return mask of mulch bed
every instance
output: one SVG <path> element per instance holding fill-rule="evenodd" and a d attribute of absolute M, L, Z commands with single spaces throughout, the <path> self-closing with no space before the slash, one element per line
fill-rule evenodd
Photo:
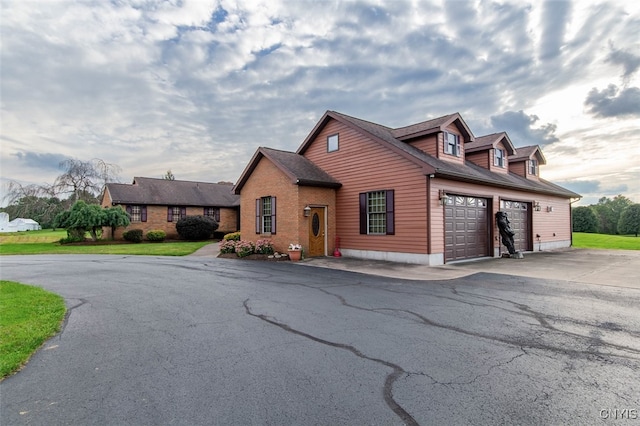
<path fill-rule="evenodd" d="M 236 253 L 222 253 L 217 256 L 219 258 L 235 259 L 246 260 L 275 261 L 288 261 L 290 260 L 288 256 L 284 255 L 278 258 L 274 257 L 269 258 L 269 255 L 263 254 L 253 254 L 243 257 L 238 257 Z"/>
<path fill-rule="evenodd" d="M 142 240 L 140 243 L 136 243 L 129 241 L 119 239 L 117 240 L 99 240 L 95 241 L 87 240 L 81 242 L 65 243 L 64 246 L 91 246 L 110 245 L 133 244 L 155 244 L 156 242 Z M 166 239 L 162 242 L 166 243 L 179 242 L 185 242 L 185 240 L 169 240 Z"/>

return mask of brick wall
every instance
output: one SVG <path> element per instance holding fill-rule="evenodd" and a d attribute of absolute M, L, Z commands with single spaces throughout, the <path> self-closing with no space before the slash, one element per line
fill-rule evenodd
<path fill-rule="evenodd" d="M 254 241 L 264 238 L 272 239 L 275 251 L 285 252 L 291 243 L 301 244 L 308 253 L 310 218 L 304 216 L 304 209 L 307 205 L 311 207 L 324 207 L 327 222 L 326 235 L 327 254 L 332 254 L 335 247 L 335 230 L 336 224 L 335 213 L 336 199 L 335 190 L 327 188 L 298 186 L 276 166 L 267 159 L 263 157 L 258 163 L 251 175 L 242 188 L 241 193 L 241 240 Z M 264 197 L 276 197 L 276 234 L 259 234 L 255 233 L 256 209 L 256 200 Z"/>
<path fill-rule="evenodd" d="M 115 239 L 122 239 L 125 231 L 132 229 L 142 229 L 144 235 L 151 230 L 163 230 L 166 234 L 168 239 L 175 239 L 180 238 L 175 227 L 177 220 L 176 218 L 171 222 L 167 222 L 167 212 L 168 206 L 155 206 L 147 205 L 147 222 L 133 222 L 126 228 L 117 228 L 115 234 Z M 218 231 L 226 233 L 237 231 L 238 212 L 236 208 L 220 208 L 220 219 Z M 203 215 L 204 211 L 204 207 L 187 207 L 186 212 L 187 216 L 198 215 Z M 111 207 L 111 199 L 108 190 L 103 198 L 102 207 Z M 107 239 L 111 238 L 111 228 L 103 228 L 103 238 Z M 126 206 L 118 205 L 125 210 Z"/>

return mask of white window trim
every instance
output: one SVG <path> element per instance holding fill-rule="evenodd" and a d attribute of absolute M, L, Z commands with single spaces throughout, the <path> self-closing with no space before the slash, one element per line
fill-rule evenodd
<path fill-rule="evenodd" d="M 444 150 L 446 154 L 453 155 L 459 157 L 462 155 L 462 149 L 461 145 L 460 136 L 454 133 L 444 131 Z M 455 138 L 455 143 L 453 146 L 449 144 L 449 134 Z M 450 151 L 453 150 L 453 152 Z"/>

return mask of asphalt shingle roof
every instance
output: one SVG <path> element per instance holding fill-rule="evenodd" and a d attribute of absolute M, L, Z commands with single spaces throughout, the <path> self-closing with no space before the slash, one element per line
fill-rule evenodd
<path fill-rule="evenodd" d="M 158 205 L 191 206 L 216 207 L 234 207 L 239 206 L 239 196 L 232 192 L 232 185 L 203 182 L 158 179 L 141 177 L 135 177 L 133 184 L 108 183 L 107 187 L 113 202 L 117 204 L 135 204 Z"/>
<path fill-rule="evenodd" d="M 405 131 L 399 132 L 393 129 L 330 110 L 327 115 L 337 119 L 346 121 L 387 144 L 393 148 L 407 154 L 418 162 L 423 164 L 425 170 L 432 169 L 435 176 L 481 184 L 499 187 L 504 187 L 561 196 L 569 198 L 578 198 L 580 195 L 543 179 L 527 179 L 513 173 L 494 173 L 471 162 L 467 161 L 463 164 L 440 160 L 407 143 L 396 139 L 395 135 L 404 134 Z M 419 124 L 423 129 L 438 122 L 441 124 L 447 122 L 454 114 Z M 528 147 L 517 148 L 518 155 L 526 154 Z M 408 126 L 400 129 L 408 129 L 413 126 Z"/>
<path fill-rule="evenodd" d="M 315 186 L 340 187 L 341 185 L 339 181 L 335 179 L 315 164 L 305 157 L 292 152 L 273 149 L 272 148 L 260 147 L 259 152 L 277 165 L 294 180 L 300 185 Z"/>

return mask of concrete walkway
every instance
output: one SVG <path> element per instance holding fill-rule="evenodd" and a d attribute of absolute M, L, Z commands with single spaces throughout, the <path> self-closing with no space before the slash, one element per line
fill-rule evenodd
<path fill-rule="evenodd" d="M 336 269 L 367 274 L 413 280 L 442 280 L 458 278 L 480 272 L 494 273 L 545 279 L 582 282 L 587 283 L 640 289 L 640 251 L 626 250 L 603 250 L 570 248 L 562 250 L 525 253 L 524 259 L 494 258 L 487 258 L 438 266 L 430 266 L 383 261 L 367 260 L 343 257 L 317 257 L 304 259 L 297 265 Z M 198 250 L 191 256 L 209 256 L 214 257 L 219 254 L 219 243 L 212 243 Z"/>

